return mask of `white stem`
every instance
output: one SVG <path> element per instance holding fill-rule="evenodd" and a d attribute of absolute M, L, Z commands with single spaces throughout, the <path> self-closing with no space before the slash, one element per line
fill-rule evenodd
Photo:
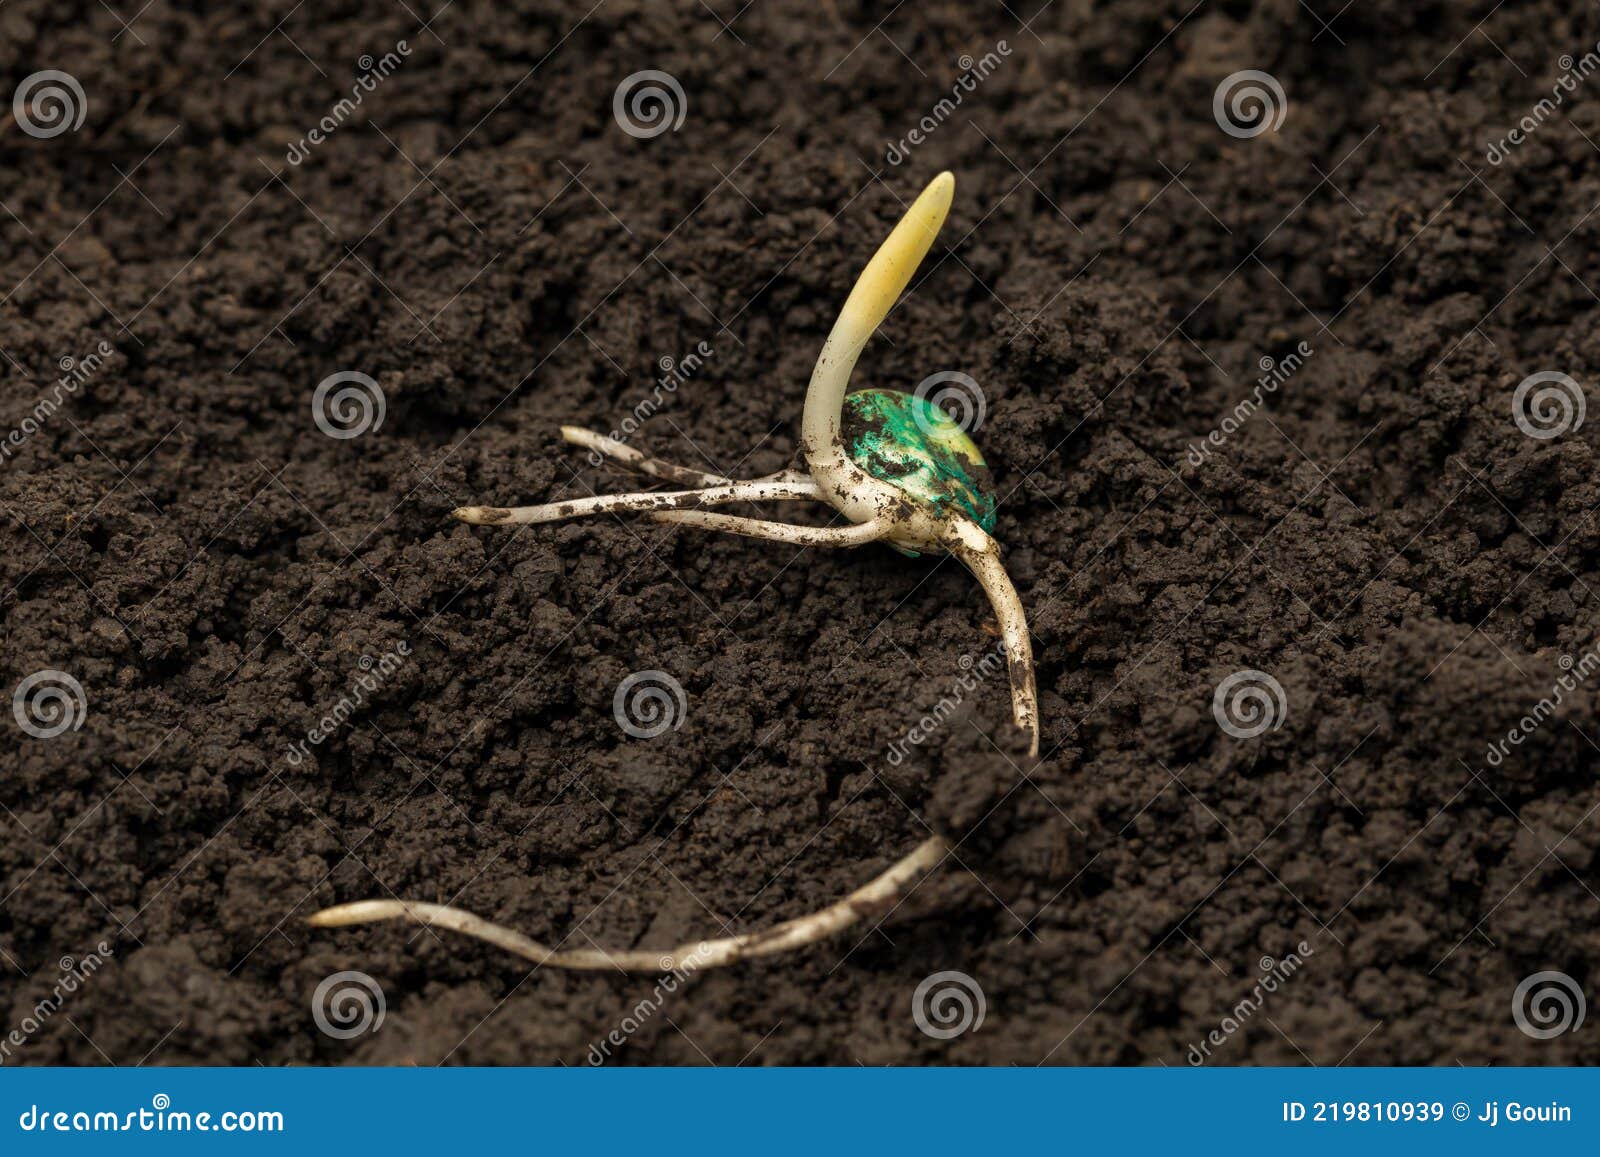
<path fill-rule="evenodd" d="M 461 507 L 452 512 L 454 517 L 472 524 L 549 523 L 601 513 L 674 510 L 752 501 L 820 499 L 818 486 L 807 480 L 738 482 L 685 491 L 651 492 L 594 496 L 535 506 L 510 508 L 477 506 Z"/>
<path fill-rule="evenodd" d="M 335 927 L 402 918 L 472 936 L 543 966 L 577 970 L 692 971 L 780 953 L 811 945 L 871 914 L 887 911 L 947 855 L 948 844 L 935 835 L 870 882 L 827 907 L 762 931 L 709 941 L 685 944 L 666 950 L 560 950 L 456 908 L 421 902 L 397 901 L 364 901 L 327 908 L 309 917 L 308 923 L 317 927 Z"/>
<path fill-rule="evenodd" d="M 858 497 L 867 476 L 857 469 L 849 479 L 850 465 L 840 434 L 842 405 L 852 371 L 864 346 L 889 312 L 931 246 L 947 214 L 953 196 L 954 178 L 948 171 L 938 175 L 915 200 L 863 270 L 822 348 L 807 391 L 802 420 L 802 445 L 811 474 L 825 490 L 834 492 L 829 501 L 848 514 L 846 492 Z"/>
<path fill-rule="evenodd" d="M 997 615 L 1006 652 L 1016 725 L 1030 734 L 1030 755 L 1038 756 L 1040 743 L 1035 670 L 1028 627 L 1022 602 L 1001 560 L 998 544 L 976 524 L 963 519 L 952 526 L 947 542 L 949 548 L 971 571 L 983 587 Z"/>
<path fill-rule="evenodd" d="M 650 516 L 653 521 L 688 526 L 805 546 L 834 547 L 854 547 L 882 539 L 888 534 L 885 528 L 877 523 L 853 523 L 844 526 L 817 528 L 697 511 L 656 513 Z"/>

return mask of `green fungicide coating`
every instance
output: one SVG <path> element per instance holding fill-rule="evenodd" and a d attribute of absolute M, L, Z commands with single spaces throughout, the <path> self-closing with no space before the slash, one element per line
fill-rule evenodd
<path fill-rule="evenodd" d="M 848 394 L 843 403 L 842 425 L 848 453 L 852 460 L 874 477 L 902 489 L 915 500 L 932 507 L 939 516 L 960 512 L 975 521 L 986 533 L 993 530 L 997 503 L 989 485 L 988 471 L 980 450 L 960 425 L 942 407 L 909 393 L 884 389 L 870 389 Z"/>

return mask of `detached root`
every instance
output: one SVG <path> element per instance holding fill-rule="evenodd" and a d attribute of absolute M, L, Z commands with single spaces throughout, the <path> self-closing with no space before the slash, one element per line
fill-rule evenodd
<path fill-rule="evenodd" d="M 949 849 L 945 840 L 935 835 L 870 882 L 823 909 L 755 933 L 680 945 L 666 950 L 559 950 L 457 908 L 422 902 L 400 901 L 363 901 L 324 909 L 307 919 L 315 927 L 336 927 L 395 919 L 409 919 L 426 926 L 442 928 L 476 938 L 540 965 L 571 970 L 686 971 L 728 965 L 743 960 L 779 954 L 812 945 L 868 916 L 889 911 L 944 859 Z"/>

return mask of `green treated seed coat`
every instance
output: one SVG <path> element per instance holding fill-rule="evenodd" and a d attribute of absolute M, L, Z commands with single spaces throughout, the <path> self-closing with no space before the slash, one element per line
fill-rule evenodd
<path fill-rule="evenodd" d="M 940 518 L 962 513 L 988 532 L 993 531 L 997 502 L 989 486 L 986 464 L 976 444 L 943 408 L 914 395 L 887 389 L 870 389 L 848 394 L 843 403 L 842 427 L 849 457 L 874 477 L 906 492 L 911 499 L 932 509 Z"/>

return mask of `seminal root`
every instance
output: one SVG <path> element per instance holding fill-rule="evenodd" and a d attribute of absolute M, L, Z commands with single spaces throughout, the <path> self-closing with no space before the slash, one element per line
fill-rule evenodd
<path fill-rule="evenodd" d="M 747 501 L 817 499 L 822 495 L 814 482 L 806 481 L 754 481 L 719 484 L 701 489 L 671 492 L 648 492 L 595 496 L 544 505 L 512 508 L 473 506 L 457 508 L 452 516 L 470 524 L 526 523 L 533 524 L 555 522 L 602 513 L 662 511 L 689 509 Z"/>
<path fill-rule="evenodd" d="M 1030 736 L 1030 755 L 1038 756 L 1040 731 L 1033 659 L 1024 609 L 990 533 L 994 506 L 962 468 L 983 460 L 966 433 L 915 407 L 916 400 L 874 399 L 887 412 L 885 431 L 896 417 L 915 413 L 922 432 L 901 422 L 890 440 L 890 453 L 904 452 L 880 475 L 863 468 L 863 452 L 844 443 L 841 420 L 849 378 L 862 350 L 905 288 L 944 221 L 953 195 L 954 177 L 943 172 L 922 192 L 865 268 L 824 344 L 808 388 L 802 422 L 802 445 L 809 473 L 787 470 L 756 480 L 740 481 L 667 463 L 599 433 L 564 425 L 562 438 L 629 469 L 691 489 L 596 496 L 527 507 L 462 507 L 453 514 L 472 524 L 548 523 L 603 513 L 645 513 L 658 522 L 807 546 L 850 548 L 882 540 L 908 553 L 947 552 L 960 559 L 978 580 L 996 611 L 1007 656 L 1015 723 Z M 802 948 L 893 906 L 948 855 L 949 844 L 934 835 L 863 887 L 823 909 L 756 932 L 660 950 L 560 950 L 454 907 L 413 901 L 363 901 L 324 909 L 308 919 L 313 926 L 334 927 L 403 918 L 477 938 L 540 965 L 570 969 L 663 970 L 712 967 Z M 727 515 L 705 509 L 740 501 L 822 501 L 849 519 L 848 525 L 818 528 Z"/>
<path fill-rule="evenodd" d="M 815 943 L 870 914 L 887 911 L 943 859 L 948 847 L 943 839 L 935 836 L 867 884 L 825 908 L 754 933 L 682 945 L 663 951 L 641 950 L 559 950 L 457 908 L 421 902 L 393 901 L 364 901 L 328 908 L 308 918 L 311 925 L 333 927 L 393 919 L 410 919 L 424 925 L 458 932 L 484 941 L 540 965 L 576 970 L 612 970 L 639 971 L 708 968 L 781 953 Z"/>

